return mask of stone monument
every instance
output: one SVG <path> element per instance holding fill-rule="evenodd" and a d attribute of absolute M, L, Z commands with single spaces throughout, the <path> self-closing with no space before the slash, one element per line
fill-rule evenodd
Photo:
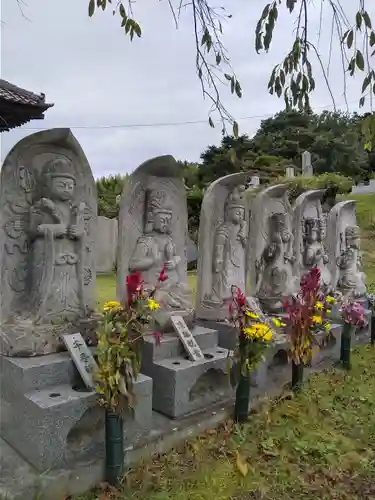
<path fill-rule="evenodd" d="M 366 294 L 365 277 L 362 266 L 362 261 L 360 249 L 360 230 L 356 220 L 356 200 L 348 200 L 337 203 L 330 212 L 328 218 L 328 233 L 329 251 L 331 258 L 331 270 L 333 287 L 336 288 L 345 295 L 351 296 L 357 299 L 364 298 Z"/>
<path fill-rule="evenodd" d="M 202 204 L 200 220 L 199 239 L 198 273 L 196 299 L 196 318 L 207 320 L 222 321 L 228 318 L 229 312 L 228 308 L 232 298 L 232 286 L 236 286 L 245 292 L 245 274 L 247 239 L 248 232 L 247 227 L 248 212 L 245 183 L 247 177 L 247 173 L 236 173 L 221 178 L 212 183 L 205 193 Z"/>
<path fill-rule="evenodd" d="M 96 261 L 95 259 L 97 273 L 111 273 L 115 270 L 117 255 L 118 229 L 118 221 L 116 218 L 110 219 L 103 216 L 98 216 L 97 221 L 96 242 Z"/>
<path fill-rule="evenodd" d="M 309 151 L 305 151 L 302 155 L 302 175 L 305 176 L 313 176 L 313 169 L 311 161 L 311 154 Z"/>
<path fill-rule="evenodd" d="M 126 276 L 133 271 L 140 271 L 146 287 L 155 285 L 159 275 L 164 266 L 168 278 L 159 286 L 155 297 L 162 307 L 156 318 L 159 324 L 157 328 L 163 332 L 159 346 L 152 335 L 145 337 L 142 367 L 142 372 L 153 379 L 153 408 L 166 415 L 175 418 L 206 407 L 211 403 L 221 401 L 231 395 L 226 368 L 228 353 L 227 349 L 218 349 L 218 331 L 193 325 L 192 296 L 187 283 L 187 263 L 186 250 L 188 241 L 186 191 L 182 178 L 182 170 L 176 161 L 172 156 L 166 155 L 146 161 L 135 170 L 124 187 L 120 208 L 117 294 L 120 301 L 126 300 Z M 191 361 L 180 339 L 174 331 L 172 321 L 173 315 L 181 324 L 181 318 L 187 323 L 195 340 L 203 354 L 199 360 Z"/>
<path fill-rule="evenodd" d="M 164 267 L 169 279 L 159 284 L 155 298 L 161 306 L 157 316 L 161 330 L 172 330 L 170 316 L 174 314 L 184 317 L 185 321 L 191 324 L 193 316 L 192 295 L 187 283 L 187 258 L 186 251 L 188 242 L 186 192 L 183 182 L 179 175 L 179 167 L 173 156 L 162 156 L 143 163 L 131 176 L 124 188 L 120 209 L 119 224 L 119 242 L 117 288 L 117 296 L 120 301 L 126 300 L 126 276 L 133 271 L 141 272 L 146 286 L 152 287 L 156 284 L 160 273 Z"/>
<path fill-rule="evenodd" d="M 0 243 L 2 283 L 0 294 L 0 344 L 2 353 L 11 356 L 31 356 L 56 352 L 62 349 L 60 334 L 77 331 L 79 321 L 90 316 L 95 304 L 94 238 L 96 219 L 96 195 L 94 179 L 85 155 L 69 129 L 53 129 L 30 135 L 18 143 L 5 158 L 1 173 L 0 202 Z"/>
<path fill-rule="evenodd" d="M 303 193 L 296 199 L 294 209 L 294 222 L 293 224 L 295 235 L 294 243 L 295 251 L 294 275 L 300 278 L 315 266 L 319 268 L 321 272 L 321 285 L 322 289 L 325 293 L 329 293 L 332 289 L 332 278 L 330 269 L 326 238 L 326 217 L 323 213 L 321 201 L 326 190 L 310 190 Z"/>
<path fill-rule="evenodd" d="M 285 298 L 298 291 L 299 280 L 293 276 L 294 253 L 293 214 L 288 198 L 288 184 L 279 184 L 265 189 L 256 196 L 251 205 L 251 212 L 248 261 L 248 269 L 250 285 L 250 294 L 256 296 L 265 311 L 269 313 L 281 313 Z"/>

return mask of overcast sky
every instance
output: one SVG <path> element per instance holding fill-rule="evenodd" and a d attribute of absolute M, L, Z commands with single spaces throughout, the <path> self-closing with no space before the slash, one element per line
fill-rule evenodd
<path fill-rule="evenodd" d="M 56 105 L 46 113 L 45 121 L 35 121 L 13 131 L 1 134 L 1 156 L 3 160 L 11 147 L 23 137 L 40 129 L 58 127 L 71 127 L 87 155 L 95 176 L 130 172 L 146 159 L 163 154 L 173 154 L 177 159 L 195 161 L 209 144 L 219 144 L 221 137 L 219 124 L 214 131 L 207 124 L 208 102 L 202 99 L 199 82 L 195 74 L 195 52 L 190 9 L 183 12 L 177 32 L 166 0 L 136 0 L 134 15 L 143 28 L 143 36 L 131 43 L 119 26 L 119 19 L 108 12 L 97 12 L 92 19 L 88 19 L 87 0 L 24 0 L 23 15 L 15 0 L 2 0 L 1 5 L 1 77 L 36 93 L 45 92 L 48 101 Z M 262 119 L 272 115 L 283 107 L 283 101 L 268 94 L 267 83 L 273 66 L 282 60 L 290 45 L 294 20 L 283 7 L 270 54 L 256 55 L 254 48 L 254 28 L 267 0 L 213 0 L 212 4 L 229 6 L 232 17 L 224 27 L 225 35 L 224 41 L 243 89 L 242 100 L 232 97 L 228 89 L 222 88 L 223 101 L 239 122 L 241 133 L 254 134 Z M 331 59 L 330 82 L 339 108 L 345 109 L 341 63 L 336 43 Z M 317 90 L 313 93 L 312 103 L 316 112 L 331 105 L 330 95 L 315 63 Z M 331 23 L 327 10 L 323 21 L 324 29 L 319 48 L 324 61 L 328 62 L 330 29 Z M 347 92 L 350 111 L 356 110 L 363 77 L 349 82 Z M 319 9 L 315 10 L 309 20 L 310 33 L 315 34 L 319 28 Z M 344 9 L 354 19 L 356 0 L 341 0 Z M 164 126 L 151 126 L 152 124 L 199 121 L 205 123 Z M 368 2 L 371 15 L 375 23 L 375 2 Z"/>

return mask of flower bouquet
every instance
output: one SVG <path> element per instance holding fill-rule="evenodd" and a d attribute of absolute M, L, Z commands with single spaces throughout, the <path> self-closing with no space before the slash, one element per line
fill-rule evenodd
<path fill-rule="evenodd" d="M 267 324 L 260 321 L 260 316 L 249 308 L 245 296 L 238 287 L 232 287 L 232 301 L 230 305 L 230 318 L 232 323 L 235 327 L 238 334 L 237 343 L 233 358 L 233 363 L 230 370 L 230 378 L 232 386 L 236 388 L 236 397 L 234 417 L 235 421 L 241 423 L 246 421 L 248 417 L 249 402 L 250 396 L 250 375 L 263 357 L 265 351 L 272 341 L 272 332 L 270 328 Z"/>
<path fill-rule="evenodd" d="M 133 388 L 134 382 L 139 374 L 144 336 L 150 329 L 154 322 L 153 312 L 160 307 L 154 298 L 159 282 L 166 280 L 164 269 L 159 277 L 158 283 L 151 289 L 146 290 L 140 272 L 135 272 L 127 276 L 126 282 L 127 292 L 127 301 L 124 305 L 116 301 L 107 302 L 103 308 L 103 313 L 97 329 L 97 337 L 98 341 L 96 355 L 98 368 L 95 374 L 96 386 L 99 402 L 105 409 L 106 413 L 105 429 L 106 441 L 106 479 L 110 484 L 115 485 L 122 473 L 124 460 L 123 449 L 123 425 L 122 412 L 128 408 L 132 409 L 136 403 Z"/>
<path fill-rule="evenodd" d="M 332 335 L 331 330 L 331 325 L 328 319 L 332 308 L 337 302 L 336 298 L 331 296 L 325 296 L 320 290 L 320 270 L 315 267 L 301 280 L 300 290 L 298 294 L 290 299 L 286 300 L 284 307 L 288 315 L 286 322 L 285 332 L 289 335 L 290 349 L 289 355 L 292 362 L 292 389 L 296 391 L 300 389 L 303 379 L 303 373 L 304 367 L 310 365 L 315 350 L 319 350 L 322 346 L 326 344 Z"/>

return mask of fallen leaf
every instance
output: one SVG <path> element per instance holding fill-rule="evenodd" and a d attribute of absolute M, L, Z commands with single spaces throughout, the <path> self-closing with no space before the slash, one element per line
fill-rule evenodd
<path fill-rule="evenodd" d="M 237 450 L 236 455 L 236 464 L 237 468 L 242 475 L 245 476 L 247 475 L 249 470 L 248 467 L 248 463 L 247 463 L 245 458 L 241 456 L 239 452 Z"/>

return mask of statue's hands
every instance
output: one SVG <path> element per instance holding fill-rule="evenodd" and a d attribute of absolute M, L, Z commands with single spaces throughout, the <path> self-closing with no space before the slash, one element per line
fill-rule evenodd
<path fill-rule="evenodd" d="M 166 270 L 173 270 L 175 267 L 175 262 L 173 260 L 169 260 L 164 263 Z"/>
<path fill-rule="evenodd" d="M 214 265 L 214 272 L 216 273 L 221 272 L 223 266 L 223 262 L 221 259 L 220 261 L 216 261 Z"/>
<path fill-rule="evenodd" d="M 41 198 L 40 201 L 40 205 L 42 208 L 46 208 L 50 210 L 50 211 L 54 211 L 56 207 L 55 203 L 51 200 L 47 198 Z"/>
<path fill-rule="evenodd" d="M 83 231 L 81 227 L 77 225 L 70 225 L 68 229 L 68 236 L 73 239 L 75 239 L 81 237 L 83 233 Z"/>
<path fill-rule="evenodd" d="M 329 258 L 327 254 L 324 254 L 323 257 L 323 263 L 326 264 L 329 262 Z"/>
<path fill-rule="evenodd" d="M 46 233 L 48 230 L 53 233 L 54 237 L 61 237 L 66 235 L 67 233 L 67 229 L 66 225 L 62 224 L 41 224 L 37 226 L 37 233 L 42 234 Z"/>

